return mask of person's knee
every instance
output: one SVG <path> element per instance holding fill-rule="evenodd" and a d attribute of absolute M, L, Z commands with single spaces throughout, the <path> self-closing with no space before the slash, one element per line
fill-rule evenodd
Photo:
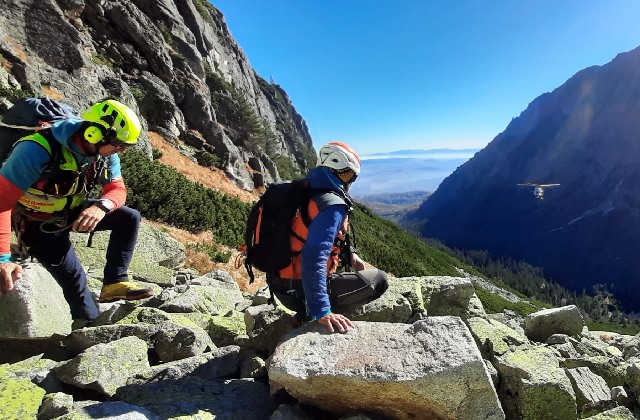
<path fill-rule="evenodd" d="M 376 276 L 373 281 L 375 290 L 378 297 L 379 297 L 386 292 L 389 286 L 387 273 L 381 270 L 379 270 Z"/>
<path fill-rule="evenodd" d="M 141 221 L 141 215 L 139 211 L 135 209 L 126 207 L 129 211 L 129 216 L 134 224 L 139 225 Z"/>
<path fill-rule="evenodd" d="M 140 225 L 141 219 L 141 215 L 139 211 L 129 207 L 123 206 L 116 210 L 120 213 L 119 216 L 119 220 L 121 220 L 129 226 L 127 227 L 136 227 Z"/>

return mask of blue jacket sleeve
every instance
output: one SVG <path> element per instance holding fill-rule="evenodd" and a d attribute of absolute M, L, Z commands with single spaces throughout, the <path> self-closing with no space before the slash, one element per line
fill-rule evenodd
<path fill-rule="evenodd" d="M 308 314 L 315 320 L 331 312 L 331 308 L 327 288 L 327 264 L 336 235 L 343 223 L 347 210 L 345 205 L 333 205 L 326 208 L 315 217 L 310 224 L 307 239 L 301 253 L 301 259 L 302 282 L 306 300 Z"/>
<path fill-rule="evenodd" d="M 108 173 L 106 178 L 101 177 L 100 180 L 103 186 L 108 183 L 118 179 L 122 178 L 121 167 L 121 162 L 118 154 L 114 154 L 107 157 L 107 165 Z"/>
<path fill-rule="evenodd" d="M 0 174 L 24 192 L 39 179 L 42 173 L 44 167 L 48 164 L 50 157 L 48 152 L 40 145 L 32 141 L 21 141 L 16 144 L 8 158 L 0 170 Z"/>

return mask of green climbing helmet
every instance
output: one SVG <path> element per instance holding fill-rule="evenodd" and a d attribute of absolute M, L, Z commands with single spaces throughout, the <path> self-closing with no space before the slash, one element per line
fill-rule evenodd
<path fill-rule="evenodd" d="M 138 117 L 129 107 L 115 100 L 106 100 L 95 104 L 90 108 L 83 112 L 82 116 L 84 120 L 97 124 L 85 130 L 84 137 L 89 143 L 96 144 L 101 142 L 106 143 L 119 143 L 125 146 L 136 144 L 142 128 Z"/>

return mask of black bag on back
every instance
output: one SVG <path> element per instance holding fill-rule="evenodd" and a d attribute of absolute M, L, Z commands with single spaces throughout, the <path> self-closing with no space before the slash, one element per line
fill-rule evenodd
<path fill-rule="evenodd" d="M 64 103 L 45 97 L 40 98 L 22 98 L 16 101 L 12 107 L 8 109 L 2 117 L 0 125 L 0 163 L 4 162 L 11 150 L 15 142 L 22 137 L 32 134 L 39 128 L 43 128 L 57 121 L 67 119 L 81 119 L 79 113 L 72 107 Z"/>
<path fill-rule="evenodd" d="M 290 247 L 291 222 L 301 204 L 310 198 L 310 189 L 307 188 L 305 179 L 291 182 L 285 182 L 270 185 L 255 205 L 251 209 L 247 222 L 245 232 L 246 257 L 245 266 L 249 274 L 250 282 L 253 282 L 252 266 L 265 273 L 276 272 L 290 264 L 296 254 Z"/>

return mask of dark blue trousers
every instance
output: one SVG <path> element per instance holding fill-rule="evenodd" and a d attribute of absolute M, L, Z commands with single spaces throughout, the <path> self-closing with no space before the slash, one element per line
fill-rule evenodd
<path fill-rule="evenodd" d="M 61 287 L 64 295 L 71 309 L 72 319 L 94 319 L 98 316 L 99 312 L 88 288 L 86 275 L 70 241 L 68 229 L 57 233 L 45 233 L 40 230 L 40 222 L 27 222 L 25 228 L 22 239 L 29 248 L 29 252 L 46 268 Z M 127 272 L 136 244 L 141 216 L 137 210 L 123 206 L 108 214 L 98 223 L 95 230 L 100 231 L 110 230 L 111 233 L 107 250 L 103 281 L 104 285 L 128 280 Z M 76 218 L 70 218 L 71 223 Z"/>

